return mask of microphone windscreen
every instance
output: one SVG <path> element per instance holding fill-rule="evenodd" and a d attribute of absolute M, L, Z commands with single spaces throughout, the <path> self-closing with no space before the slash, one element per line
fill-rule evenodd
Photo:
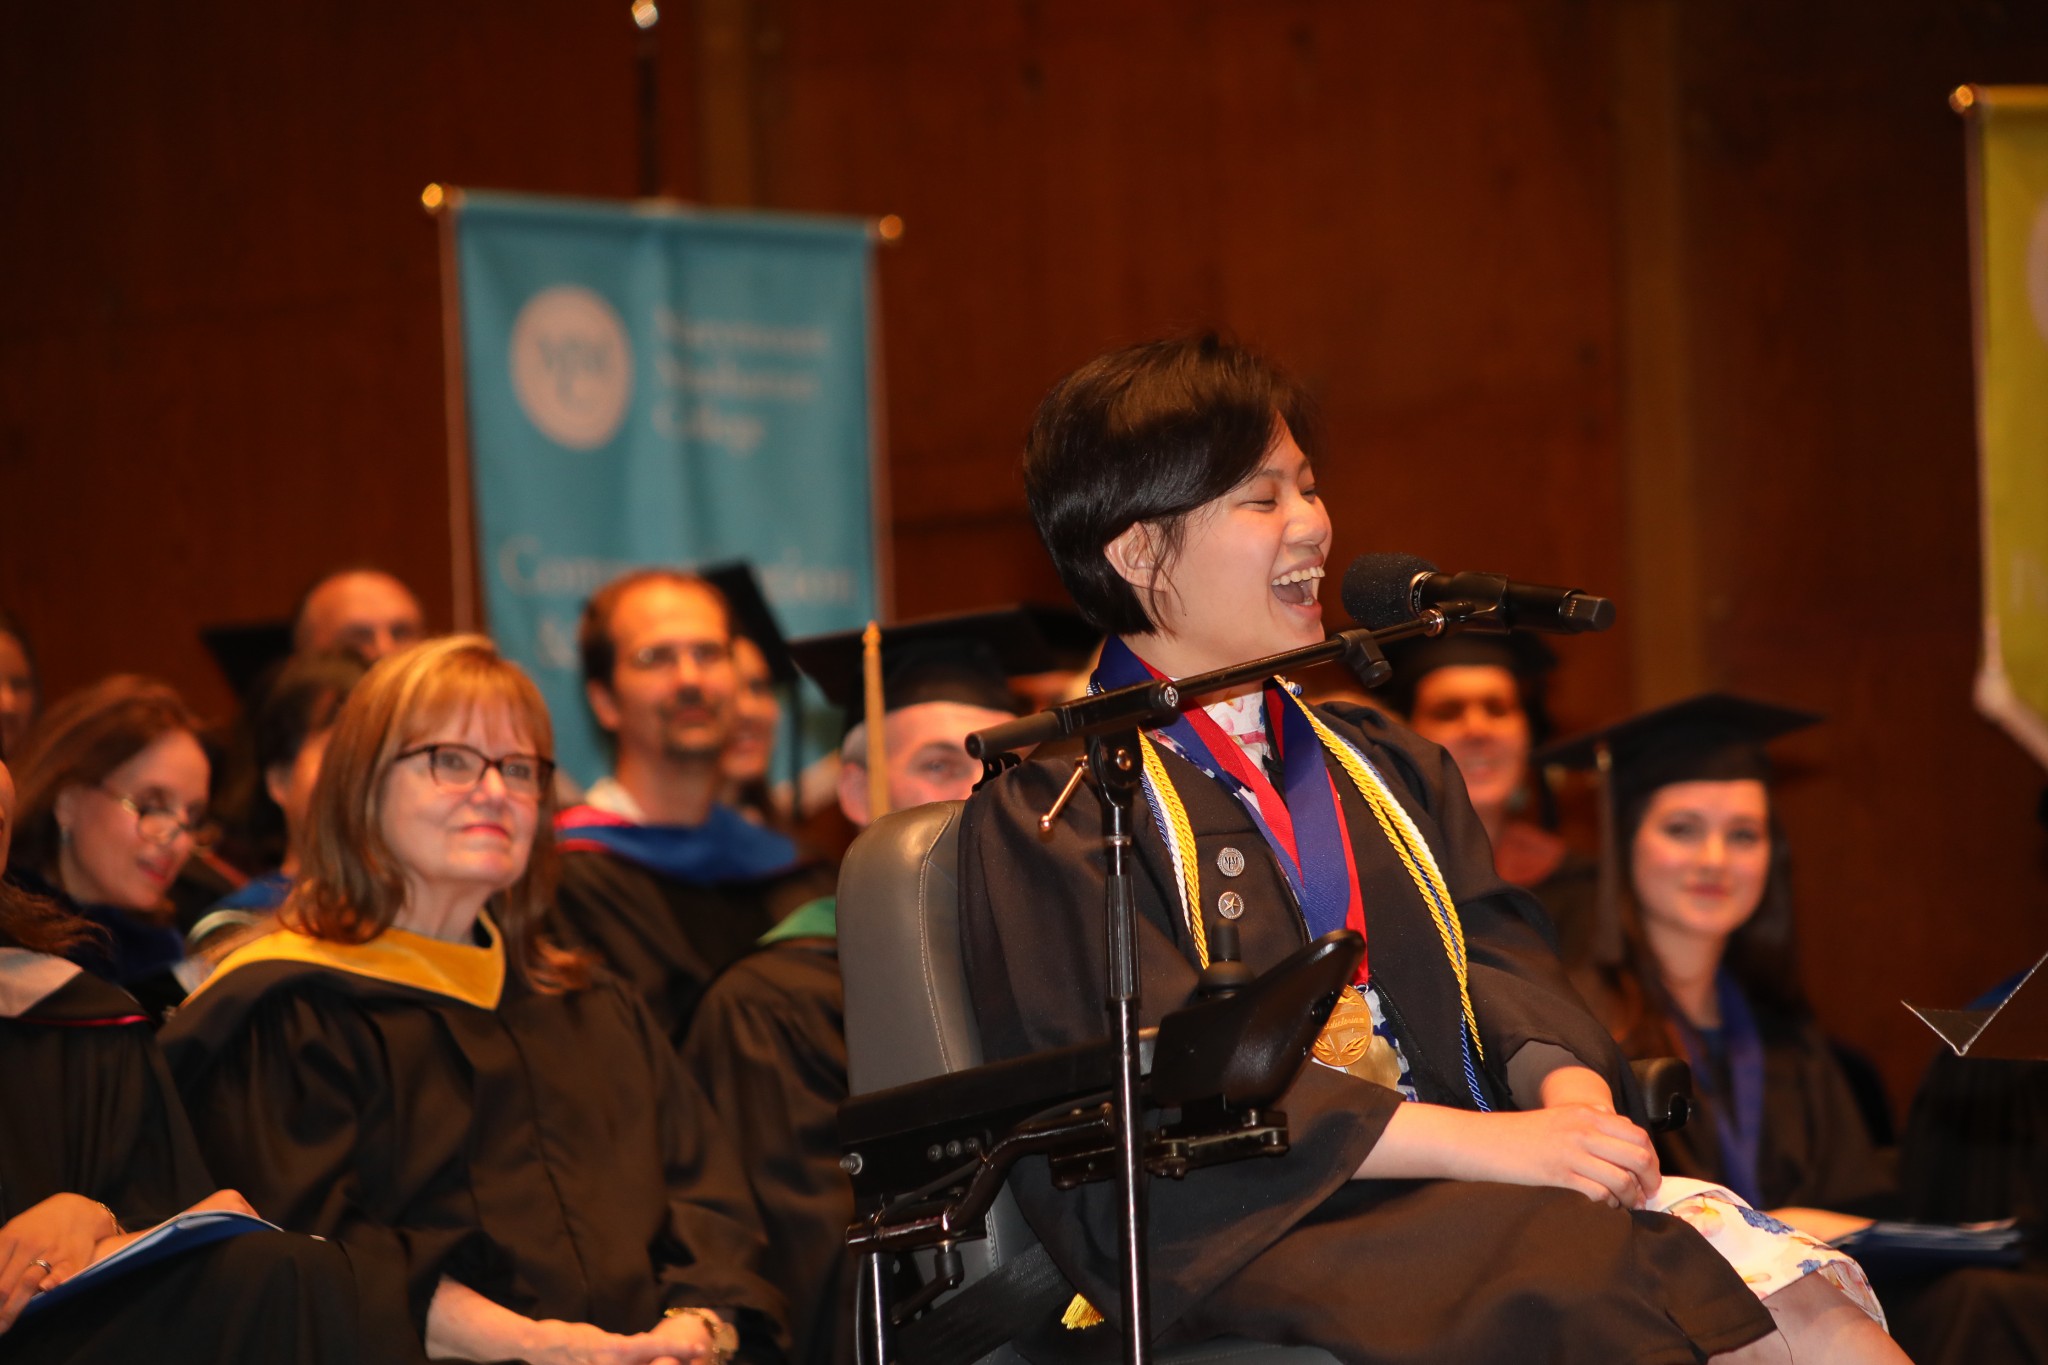
<path fill-rule="evenodd" d="M 1406 622 L 1415 616 L 1411 595 L 1411 584 L 1416 575 L 1435 572 L 1437 566 L 1418 556 L 1396 552 L 1378 552 L 1359 556 L 1352 561 L 1344 576 L 1341 592 L 1341 600 L 1348 614 L 1361 625 L 1374 630 L 1383 629 Z"/>

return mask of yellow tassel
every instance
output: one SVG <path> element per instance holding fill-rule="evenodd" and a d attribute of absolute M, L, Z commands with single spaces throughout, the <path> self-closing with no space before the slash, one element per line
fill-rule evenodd
<path fill-rule="evenodd" d="M 1063 1326 L 1069 1330 L 1084 1330 L 1101 1324 L 1107 1320 L 1084 1297 L 1077 1294 L 1071 1301 L 1062 1318 Z"/>

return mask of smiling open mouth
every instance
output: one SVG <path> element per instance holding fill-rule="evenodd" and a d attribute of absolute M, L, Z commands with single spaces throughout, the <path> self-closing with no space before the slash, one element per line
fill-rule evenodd
<path fill-rule="evenodd" d="M 1271 589 L 1281 601 L 1294 606 L 1308 606 L 1316 602 L 1320 582 L 1326 574 L 1321 566 L 1312 566 L 1290 571 L 1271 580 Z"/>

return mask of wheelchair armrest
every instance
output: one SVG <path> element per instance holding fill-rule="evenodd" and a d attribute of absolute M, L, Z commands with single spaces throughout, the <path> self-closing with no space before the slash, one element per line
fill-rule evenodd
<path fill-rule="evenodd" d="M 1648 1130 L 1653 1134 L 1675 1131 L 1685 1126 L 1693 1111 L 1693 1089 L 1691 1069 L 1686 1061 L 1677 1057 L 1665 1056 L 1631 1062 L 1631 1069 L 1643 1095 L 1648 1119 Z"/>

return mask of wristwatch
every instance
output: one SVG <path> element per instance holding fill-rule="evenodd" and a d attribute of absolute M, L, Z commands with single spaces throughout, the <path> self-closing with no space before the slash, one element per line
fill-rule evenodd
<path fill-rule="evenodd" d="M 684 1316 L 695 1317 L 702 1322 L 710 1338 L 715 1359 L 722 1365 L 733 1357 L 739 1346 L 739 1335 L 735 1325 L 714 1309 L 698 1306 L 669 1307 L 663 1314 L 664 1318 Z"/>

